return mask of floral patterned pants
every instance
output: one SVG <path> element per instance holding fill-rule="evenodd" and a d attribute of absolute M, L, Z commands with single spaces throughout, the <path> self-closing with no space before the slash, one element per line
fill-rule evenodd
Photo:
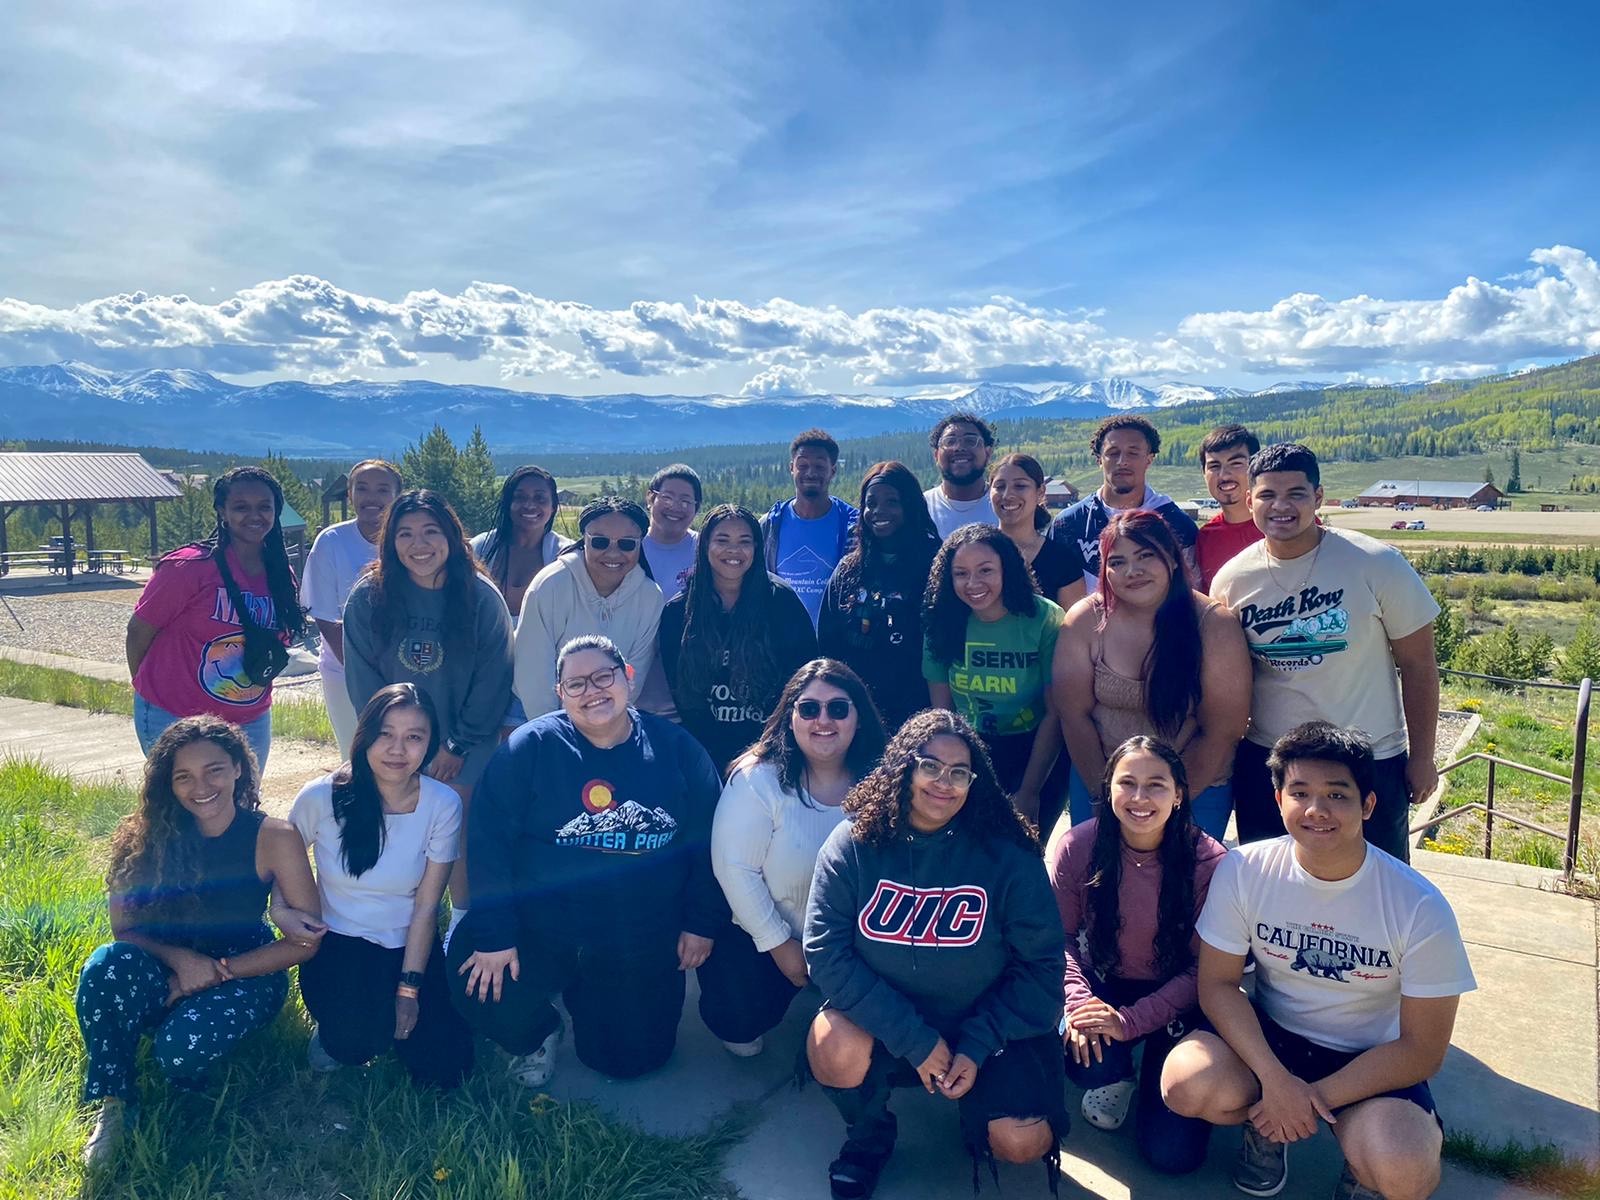
<path fill-rule="evenodd" d="M 197 1083 L 248 1034 L 269 1024 L 288 998 L 287 972 L 230 981 L 168 1005 L 169 973 L 157 957 L 127 942 L 111 942 L 98 947 L 83 967 L 76 994 L 76 1012 L 89 1059 L 83 1095 L 85 1102 L 108 1097 L 133 1098 L 133 1069 L 141 1036 L 151 1033 L 153 1056 L 168 1079 L 181 1084 Z"/>

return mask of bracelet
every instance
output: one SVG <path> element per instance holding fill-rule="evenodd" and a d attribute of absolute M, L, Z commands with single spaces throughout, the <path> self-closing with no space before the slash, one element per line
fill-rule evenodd
<path fill-rule="evenodd" d="M 398 998 L 406 998 L 415 1000 L 419 998 L 419 991 L 416 987 L 402 984 L 397 987 L 396 994 Z"/>

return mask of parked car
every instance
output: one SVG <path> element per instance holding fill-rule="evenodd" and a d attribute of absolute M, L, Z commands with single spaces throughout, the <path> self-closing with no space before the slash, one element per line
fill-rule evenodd
<path fill-rule="evenodd" d="M 1351 499 L 1342 500 L 1340 508 L 1352 509 L 1360 507 L 1358 501 Z"/>
<path fill-rule="evenodd" d="M 1403 518 L 1392 522 L 1390 528 L 1393 530 L 1404 530 L 1408 528 L 1409 522 Z"/>
<path fill-rule="evenodd" d="M 1477 512 L 1491 512 L 1496 511 L 1496 506 L 1492 504 L 1481 504 L 1475 507 Z"/>
<path fill-rule="evenodd" d="M 1411 521 L 1405 525 L 1405 529 L 1416 531 L 1426 530 L 1426 525 L 1424 520 L 1419 519 Z"/>
<path fill-rule="evenodd" d="M 1400 502 L 1395 505 L 1396 511 L 1411 511 L 1415 509 L 1415 504 L 1408 502 Z"/>

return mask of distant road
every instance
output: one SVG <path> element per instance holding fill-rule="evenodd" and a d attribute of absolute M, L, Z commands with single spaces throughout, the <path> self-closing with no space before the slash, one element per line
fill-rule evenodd
<path fill-rule="evenodd" d="M 1434 510 L 1421 508 L 1407 512 L 1384 508 L 1352 509 L 1323 509 L 1322 518 L 1338 526 L 1369 532 L 1389 532 L 1391 523 L 1401 518 L 1425 521 L 1428 533 L 1464 533 L 1504 535 L 1508 544 L 1518 543 L 1520 535 L 1539 535 L 1546 543 L 1558 537 L 1570 537 L 1575 539 L 1600 538 L 1600 512 L 1546 512 L 1503 510 L 1486 513 L 1469 510 Z M 1472 542 L 1481 543 L 1482 537 L 1473 537 Z"/>

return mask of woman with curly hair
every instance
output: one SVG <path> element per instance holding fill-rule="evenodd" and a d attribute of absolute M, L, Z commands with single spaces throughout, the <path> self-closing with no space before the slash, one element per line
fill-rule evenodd
<path fill-rule="evenodd" d="M 977 1173 L 979 1161 L 1044 1159 L 1053 1192 L 1058 1175 L 1057 1142 L 1068 1130 L 1059 1026 L 1064 937 L 1031 827 L 1014 809 L 995 775 L 983 743 L 965 720 L 949 711 L 929 710 L 910 719 L 888 744 L 881 764 L 848 794 L 843 807 L 854 822 L 837 827 L 822 847 L 807 909 L 805 960 L 825 1002 L 810 1028 L 806 1048 L 810 1069 L 845 1119 L 848 1136 L 828 1175 L 837 1200 L 858 1200 L 871 1194 L 894 1146 L 897 1122 L 887 1107 L 893 1086 L 919 1084 L 930 1093 L 959 1102 L 961 1127 Z"/>
<path fill-rule="evenodd" d="M 891 733 L 914 713 L 930 706 L 929 689 L 920 669 L 923 644 L 921 602 L 940 540 L 918 480 L 904 464 L 893 461 L 876 463 L 864 474 L 860 494 L 861 515 L 856 543 L 835 568 L 822 601 L 818 627 L 819 652 L 850 665 L 868 685 Z"/>
<path fill-rule="evenodd" d="M 1160 739 L 1135 735 L 1113 750 L 1104 771 L 1102 793 L 1108 798 L 1090 822 L 1058 829 L 1045 855 L 1067 941 L 1065 984 L 1067 1074 L 1084 1091 L 1080 1109 L 1088 1122 L 1104 1130 L 1120 1129 L 1137 1092 L 1136 1144 L 1146 1161 L 1166 1173 L 1185 1173 L 1200 1166 L 1211 1131 L 1206 1121 L 1174 1115 L 1161 1100 L 1160 1081 L 1163 1063 L 1185 1027 L 1193 1029 L 1197 1016 L 1197 921 L 1214 872 L 1226 849 L 1193 823 L 1186 769 L 1179 753 Z M 1143 1061 L 1136 1078 L 1132 1052 L 1144 1041 Z"/>
<path fill-rule="evenodd" d="M 722 503 L 707 514 L 698 538 L 696 565 L 684 590 L 663 607 L 659 628 L 660 663 L 682 723 L 706 749 L 720 773 L 726 775 L 733 760 L 759 737 L 788 677 L 816 654 L 816 636 L 804 605 L 789 585 L 765 569 L 763 534 L 754 513 L 740 506 Z"/>
<path fill-rule="evenodd" d="M 127 624 L 126 654 L 134 689 L 134 723 L 142 751 L 149 754 L 163 730 L 182 717 L 207 713 L 242 727 L 262 768 L 271 743 L 271 681 L 287 660 L 281 646 L 269 654 L 271 642 L 286 644 L 305 633 L 305 620 L 279 522 L 285 496 L 275 477 L 260 467 L 246 466 L 226 471 L 212 483 L 216 528 L 205 540 L 175 549 L 157 563 Z"/>
<path fill-rule="evenodd" d="M 556 690 L 556 659 L 562 647 L 572 639 L 589 634 L 610 637 L 635 671 L 630 679 L 630 702 L 637 702 L 642 685 L 656 661 L 656 643 L 663 598 L 641 551 L 650 520 L 642 505 L 614 496 L 604 496 L 584 506 L 578 518 L 580 539 L 535 576 L 524 597 L 515 636 L 515 691 L 529 719 L 558 710 L 561 706 Z"/>
<path fill-rule="evenodd" d="M 173 1084 L 195 1086 L 250 1033 L 270 1023 L 288 997 L 287 969 L 315 955 L 320 935 L 318 894 L 300 837 L 288 823 L 259 812 L 258 766 L 243 731 L 213 716 L 194 716 L 173 723 L 158 738 L 147 760 L 138 806 L 115 830 L 107 879 L 113 941 L 96 948 L 81 971 L 75 1002 L 89 1062 L 82 1097 L 103 1102 L 84 1154 L 91 1167 L 108 1162 L 124 1133 L 135 1092 L 134 1066 L 141 1037 L 151 1034 L 153 1060 Z M 263 919 L 269 893 L 276 887 L 287 903 L 309 916 L 313 927 L 292 940 L 278 940 Z"/>
<path fill-rule="evenodd" d="M 860 677 L 841 662 L 821 657 L 803 665 L 787 682 L 758 742 L 736 764 L 715 810 L 711 845 L 713 866 L 737 926 L 716 937 L 714 952 L 698 972 L 701 1016 L 733 1054 L 743 1057 L 761 1052 L 765 1033 L 777 1025 L 808 978 L 800 936 L 818 852 L 825 838 L 844 818 L 842 803 L 848 790 L 878 764 L 886 740 L 878 713 Z"/>
<path fill-rule="evenodd" d="M 1058 812 L 1065 790 L 1064 769 L 1053 779 L 1062 737 L 1050 698 L 1050 671 L 1063 614 L 1057 604 L 1037 594 L 1033 577 L 1014 542 L 994 526 L 973 524 L 961 527 L 945 541 L 934 562 L 923 603 L 925 646 L 923 669 L 935 706 L 958 712 L 980 733 L 1003 787 L 1023 814 L 1046 830 Z"/>

